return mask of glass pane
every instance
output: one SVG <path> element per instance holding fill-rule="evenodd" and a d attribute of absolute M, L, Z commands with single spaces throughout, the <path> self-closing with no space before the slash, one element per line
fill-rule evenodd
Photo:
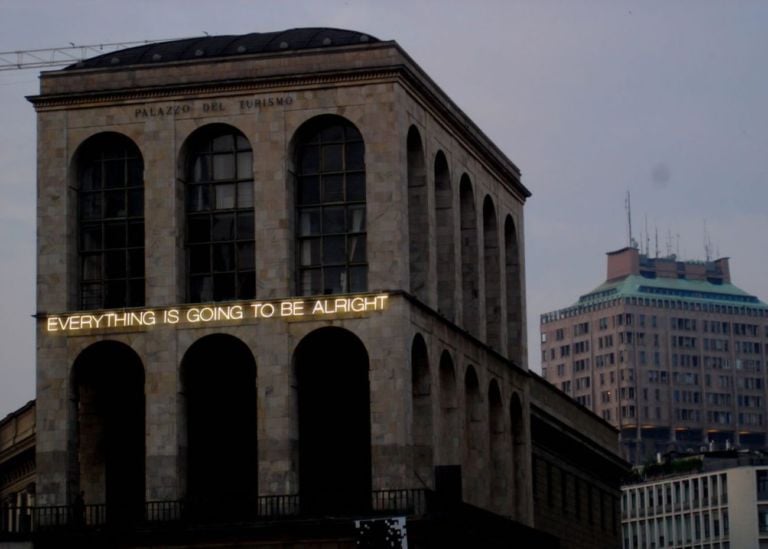
<path fill-rule="evenodd" d="M 239 152 L 237 155 L 237 179 L 252 179 L 253 167 L 252 152 Z"/>
<path fill-rule="evenodd" d="M 349 292 L 363 292 L 367 291 L 367 266 L 349 267 Z"/>
<path fill-rule="evenodd" d="M 102 287 L 100 283 L 96 283 L 92 284 L 81 284 L 81 304 L 84 309 L 94 309 L 102 307 Z"/>
<path fill-rule="evenodd" d="M 210 209 L 209 188 L 207 184 L 200 185 L 187 185 L 187 211 L 204 211 Z"/>
<path fill-rule="evenodd" d="M 351 263 L 361 263 L 366 261 L 366 238 L 364 234 L 359 236 L 353 236 L 349 237 L 348 261 Z"/>
<path fill-rule="evenodd" d="M 211 301 L 213 296 L 212 287 L 212 278 L 209 274 L 208 276 L 199 276 L 190 278 L 190 301 L 195 302 L 202 302 Z"/>
<path fill-rule="evenodd" d="M 253 193 L 253 182 L 247 181 L 248 182 L 239 183 L 237 193 L 238 193 L 237 200 L 237 208 L 252 208 L 254 204 Z"/>
<path fill-rule="evenodd" d="M 338 141 L 342 141 L 344 138 L 344 127 L 340 125 L 336 124 L 335 125 L 324 127 L 320 133 L 320 137 L 323 142 Z"/>
<path fill-rule="evenodd" d="M 242 271 L 249 270 L 253 270 L 255 267 L 254 243 L 241 243 L 237 245 L 238 255 L 238 270 Z"/>
<path fill-rule="evenodd" d="M 129 295 L 129 299 L 128 306 L 139 306 L 144 305 L 145 300 L 144 291 L 144 278 L 137 280 L 132 280 L 128 281 Z"/>
<path fill-rule="evenodd" d="M 319 147 L 317 146 L 306 145 L 302 147 L 299 157 L 299 170 L 302 175 L 317 173 L 319 170 Z"/>
<path fill-rule="evenodd" d="M 235 136 L 231 134 L 224 134 L 216 137 L 212 139 L 211 144 L 212 150 L 215 152 L 230 151 L 234 150 L 235 144 L 234 138 Z"/>
<path fill-rule="evenodd" d="M 218 244 L 213 246 L 213 271 L 218 272 L 235 271 L 235 260 L 234 258 L 235 248 L 233 244 Z"/>
<path fill-rule="evenodd" d="M 331 207 L 323 209 L 323 234 L 345 233 L 345 210 L 343 206 L 339 206 L 337 207 Z"/>
<path fill-rule="evenodd" d="M 237 213 L 237 240 L 252 240 L 255 238 L 254 215 L 252 212 Z"/>
<path fill-rule="evenodd" d="M 349 201 L 365 201 L 366 197 L 366 190 L 364 174 L 346 174 L 346 180 L 347 186 L 346 190 L 347 194 L 346 199 Z"/>
<path fill-rule="evenodd" d="M 348 209 L 348 232 L 365 232 L 365 205 L 349 206 Z"/>
<path fill-rule="evenodd" d="M 134 278 L 144 278 L 144 264 L 145 260 L 144 255 L 144 249 L 132 250 L 128 251 L 128 263 L 127 276 Z"/>
<path fill-rule="evenodd" d="M 104 214 L 106 218 L 125 217 L 127 212 L 125 193 L 122 189 L 118 191 L 109 191 L 104 193 L 105 199 L 105 212 Z"/>
<path fill-rule="evenodd" d="M 221 154 L 213 156 L 213 175 L 215 180 L 230 180 L 235 178 L 235 163 L 233 154 Z"/>
<path fill-rule="evenodd" d="M 344 264 L 346 255 L 345 252 L 345 236 L 335 236 L 331 237 L 323 237 L 323 265 L 336 264 Z"/>
<path fill-rule="evenodd" d="M 358 170 L 362 170 L 364 167 L 364 148 L 362 142 L 346 143 L 346 163 L 345 167 L 347 171 Z"/>
<path fill-rule="evenodd" d="M 234 240 L 234 221 L 235 217 L 234 214 L 220 214 L 212 216 L 212 221 L 213 225 L 212 230 L 212 241 Z"/>
<path fill-rule="evenodd" d="M 189 249 L 189 269 L 191 274 L 200 273 L 207 273 L 211 271 L 210 264 L 210 246 L 191 246 Z"/>
<path fill-rule="evenodd" d="M 80 175 L 80 191 L 97 190 L 101 189 L 101 164 L 93 162 L 85 166 Z"/>
<path fill-rule="evenodd" d="M 241 135 L 236 135 L 236 144 L 237 150 L 242 151 L 250 151 L 251 149 L 248 139 Z"/>
<path fill-rule="evenodd" d="M 105 293 L 104 300 L 104 304 L 105 308 L 111 308 L 122 307 L 126 305 L 126 284 L 124 280 L 118 280 L 105 283 L 104 286 Z"/>
<path fill-rule="evenodd" d="M 81 225 L 81 251 L 87 251 L 98 250 L 102 248 L 101 229 L 100 223 L 95 225 Z"/>
<path fill-rule="evenodd" d="M 208 215 L 188 216 L 188 227 L 187 238 L 189 243 L 196 243 L 209 242 L 211 234 L 210 227 L 210 216 Z"/>
<path fill-rule="evenodd" d="M 321 256 L 321 239 L 317 238 L 312 239 L 304 239 L 300 241 L 300 266 L 314 266 L 320 264 Z"/>
<path fill-rule="evenodd" d="M 321 221 L 321 210 L 317 209 L 302 209 L 300 212 L 300 228 L 299 232 L 300 236 L 319 235 L 320 233 Z"/>
<path fill-rule="evenodd" d="M 240 299 L 251 299 L 255 297 L 255 273 L 251 271 L 247 272 L 238 273 L 238 293 L 237 297 Z"/>
<path fill-rule="evenodd" d="M 86 281 L 89 280 L 99 280 L 102 278 L 101 263 L 101 254 L 95 254 L 91 255 L 82 256 L 82 280 Z"/>
<path fill-rule="evenodd" d="M 104 161 L 104 188 L 113 188 L 124 187 L 126 183 L 126 178 L 125 161 L 121 159 Z"/>
<path fill-rule="evenodd" d="M 323 293 L 328 294 L 342 293 L 346 292 L 346 271 L 344 267 L 332 267 L 323 269 L 324 275 Z"/>
<path fill-rule="evenodd" d="M 235 286 L 235 274 L 228 274 L 220 275 L 214 275 L 214 288 L 213 297 L 215 301 L 233 299 L 236 297 Z"/>
<path fill-rule="evenodd" d="M 128 178 L 127 182 L 128 186 L 143 186 L 143 168 L 141 160 L 137 159 L 132 159 L 128 161 L 127 170 L 128 168 Z"/>
<path fill-rule="evenodd" d="M 322 293 L 322 273 L 320 269 L 314 269 L 312 270 L 303 270 L 301 274 L 301 293 L 304 295 L 316 295 Z"/>
<path fill-rule="evenodd" d="M 324 145 L 322 148 L 322 172 L 337 171 L 341 171 L 343 166 L 342 155 L 342 145 Z"/>
<path fill-rule="evenodd" d="M 224 185 L 216 185 L 214 188 L 216 209 L 231 209 L 235 207 L 235 192 L 236 186 L 233 184 L 226 184 Z"/>
<path fill-rule="evenodd" d="M 323 202 L 339 202 L 344 200 L 343 179 L 342 175 L 323 176 Z"/>
<path fill-rule="evenodd" d="M 134 222 L 128 224 L 127 229 L 127 243 L 129 247 L 144 247 L 144 226 L 143 222 Z"/>
<path fill-rule="evenodd" d="M 96 219 L 102 217 L 101 204 L 101 192 L 94 192 L 90 193 L 80 193 L 80 213 L 81 219 Z"/>
<path fill-rule="evenodd" d="M 193 182 L 203 182 L 212 180 L 211 174 L 210 157 L 206 155 L 200 155 L 195 158 L 193 168 Z"/>
<path fill-rule="evenodd" d="M 110 279 L 125 278 L 126 274 L 126 259 L 124 250 L 108 252 L 105 253 L 104 263 L 105 278 Z"/>
<path fill-rule="evenodd" d="M 143 189 L 136 189 L 128 191 L 128 215 L 134 217 L 143 215 Z"/>
<path fill-rule="evenodd" d="M 121 248 L 125 247 L 126 244 L 125 223 L 113 223 L 111 224 L 105 224 L 104 229 L 104 237 L 105 243 L 104 247 L 108 249 Z"/>
<path fill-rule="evenodd" d="M 318 182 L 318 177 L 314 176 L 305 177 L 307 176 L 299 178 L 298 193 L 298 204 L 302 205 L 315 204 L 320 203 L 320 190 Z"/>

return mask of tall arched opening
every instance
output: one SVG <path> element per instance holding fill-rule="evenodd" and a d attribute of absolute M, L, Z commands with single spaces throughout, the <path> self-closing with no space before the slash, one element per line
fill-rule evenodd
<path fill-rule="evenodd" d="M 460 437 L 456 376 L 453 362 L 447 350 L 442 352 L 439 369 L 440 411 L 440 447 L 441 465 L 457 465 L 461 464 L 460 451 Z"/>
<path fill-rule="evenodd" d="M 414 337 L 411 354 L 412 394 L 412 423 L 414 462 L 414 470 L 419 486 L 431 485 L 431 481 L 434 463 L 433 454 L 433 423 L 432 400 L 432 383 L 426 344 L 422 336 L 418 334 Z"/>
<path fill-rule="evenodd" d="M 372 480 L 371 465 L 371 423 L 370 419 L 369 360 L 365 346 L 353 333 L 340 328 L 328 327 L 319 329 L 307 335 L 296 348 L 294 359 L 297 380 L 299 412 L 299 490 L 303 512 L 321 514 L 359 512 L 370 508 Z"/>
<path fill-rule="evenodd" d="M 455 322 L 455 311 L 454 300 L 456 270 L 455 259 L 455 239 L 453 211 L 453 195 L 447 161 L 443 152 L 439 151 L 436 156 L 434 166 L 436 241 L 437 276 L 438 311 L 451 321 Z"/>
<path fill-rule="evenodd" d="M 501 346 L 501 288 L 499 243 L 497 217 L 494 205 L 490 196 L 486 196 L 483 206 L 483 237 L 485 284 L 485 308 L 486 330 L 486 343 L 498 351 Z"/>
<path fill-rule="evenodd" d="M 85 504 L 106 504 L 106 519 L 111 522 L 135 521 L 142 516 L 145 497 L 145 413 L 144 368 L 138 355 L 127 345 L 112 341 L 102 341 L 92 345 L 80 353 L 73 366 L 73 400 L 77 416 L 77 474 L 76 492 Z"/>
<path fill-rule="evenodd" d="M 461 179 L 460 186 L 460 211 L 461 245 L 462 285 L 463 327 L 473 335 L 478 335 L 479 331 L 478 321 L 479 313 L 478 307 L 479 295 L 479 283 L 477 227 L 475 204 L 472 186 L 468 176 L 464 174 Z"/>
<path fill-rule="evenodd" d="M 527 506 L 525 489 L 526 469 L 525 439 L 523 409 L 519 395 L 514 393 L 510 403 L 510 437 L 512 464 L 512 474 L 510 478 L 510 487 L 514 509 L 514 515 L 519 521 L 530 515 Z"/>
<path fill-rule="evenodd" d="M 522 285 L 518 236 L 513 219 L 508 215 L 505 220 L 504 232 L 506 292 L 507 338 L 507 356 L 522 367 L 523 347 L 523 327 L 522 316 L 523 312 L 522 295 Z"/>
<path fill-rule="evenodd" d="M 467 496 L 468 501 L 475 504 L 481 503 L 484 495 L 483 482 L 485 464 L 483 462 L 483 435 L 485 431 L 482 427 L 483 418 L 482 407 L 482 398 L 477 374 L 472 366 L 468 366 L 464 378 L 465 403 L 464 428 L 465 449 L 464 464 L 465 472 L 463 476 L 464 492 Z"/>
<path fill-rule="evenodd" d="M 489 437 L 489 459 L 491 486 L 490 484 L 491 507 L 494 511 L 505 514 L 508 509 L 506 504 L 509 487 L 509 478 L 508 463 L 509 446 L 505 432 L 504 409 L 498 382 L 494 379 L 490 383 L 488 391 Z"/>
<path fill-rule="evenodd" d="M 248 513 L 258 494 L 256 364 L 248 345 L 231 335 L 213 334 L 196 341 L 185 353 L 181 367 L 183 391 L 186 410 L 187 499 L 192 510 L 204 517 L 216 518 L 220 515 L 231 517 Z"/>
<path fill-rule="evenodd" d="M 430 248 L 428 205 L 428 190 L 423 148 L 421 137 L 415 126 L 410 127 L 407 138 L 408 209 L 409 237 L 410 291 L 425 303 L 428 297 L 428 289 L 427 284 L 429 268 Z"/>

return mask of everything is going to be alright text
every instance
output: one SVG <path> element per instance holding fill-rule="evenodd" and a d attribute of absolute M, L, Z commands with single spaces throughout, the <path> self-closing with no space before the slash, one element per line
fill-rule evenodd
<path fill-rule="evenodd" d="M 220 305 L 205 305 L 181 308 L 144 309 L 123 311 L 107 311 L 95 313 L 80 313 L 45 317 L 46 328 L 48 332 L 66 332 L 91 330 L 151 327 L 159 325 L 171 325 L 182 324 L 191 325 L 213 322 L 233 322 L 256 319 L 269 319 L 273 318 L 294 319 L 304 317 L 316 319 L 322 317 L 350 313 L 361 313 L 384 310 L 388 295 L 371 295 L 309 300 L 293 300 L 254 302 Z"/>

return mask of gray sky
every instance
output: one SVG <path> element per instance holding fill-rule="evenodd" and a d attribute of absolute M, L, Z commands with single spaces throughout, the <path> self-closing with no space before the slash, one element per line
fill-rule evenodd
<path fill-rule="evenodd" d="M 684 259 L 704 259 L 704 220 L 717 253 L 731 257 L 731 272 L 736 285 L 768 301 L 768 248 L 763 241 L 768 231 L 768 1 L 521 1 L 302 1 L 85 0 L 0 0 L 0 51 L 6 51 L 135 40 L 271 31 L 304 26 L 325 26 L 352 29 L 397 41 L 522 170 L 524 184 L 533 192 L 525 212 L 529 354 L 532 368 L 539 370 L 538 315 L 568 305 L 604 280 L 606 252 L 626 245 L 625 191 L 631 190 L 636 239 L 647 215 L 652 251 L 654 227 L 659 227 L 661 253 L 666 252 L 667 233 Z M 34 397 L 35 227 L 35 115 L 23 96 L 37 93 L 37 70 L 0 72 L 0 256 L 4 258 L 0 275 L 0 418 Z"/>

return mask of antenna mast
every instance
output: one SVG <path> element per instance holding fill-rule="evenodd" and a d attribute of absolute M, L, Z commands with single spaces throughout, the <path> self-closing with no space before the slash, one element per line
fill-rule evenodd
<path fill-rule="evenodd" d="M 635 247 L 636 244 L 633 238 L 632 232 L 631 209 L 631 197 L 630 192 L 631 191 L 627 190 L 625 202 L 625 208 L 627 213 L 628 233 L 628 247 Z"/>

